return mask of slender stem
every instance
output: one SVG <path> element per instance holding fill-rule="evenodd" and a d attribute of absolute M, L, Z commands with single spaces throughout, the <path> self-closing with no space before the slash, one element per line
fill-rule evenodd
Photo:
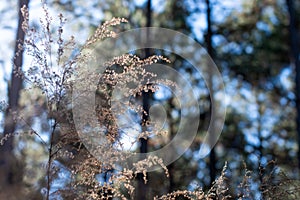
<path fill-rule="evenodd" d="M 54 141 L 54 132 L 56 128 L 57 124 L 57 121 L 55 120 L 53 125 L 52 128 L 51 136 L 50 140 L 49 153 L 48 161 L 47 166 L 47 191 L 46 200 L 49 200 L 50 195 L 51 183 L 51 169 L 52 159 L 54 155 L 52 153 Z"/>
<path fill-rule="evenodd" d="M 54 139 L 54 135 L 56 128 L 58 124 L 58 123 L 57 119 L 54 119 L 54 123 L 52 126 L 52 130 L 50 136 L 50 142 L 49 151 L 48 149 L 49 154 L 47 168 L 47 191 L 46 200 L 49 200 L 50 195 L 51 183 L 51 166 L 53 158 L 53 156 L 59 151 L 57 151 L 53 154 Z M 61 83 L 59 86 L 60 87 L 58 93 L 58 99 L 56 103 L 56 112 L 60 111 L 59 110 L 60 105 L 62 96 L 63 85 L 65 80 L 65 77 L 66 73 L 64 73 L 62 78 Z"/>

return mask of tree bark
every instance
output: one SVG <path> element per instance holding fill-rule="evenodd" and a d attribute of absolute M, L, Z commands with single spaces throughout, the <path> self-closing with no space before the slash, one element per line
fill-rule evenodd
<path fill-rule="evenodd" d="M 211 17 L 211 4 L 210 0 L 205 0 L 207 9 L 206 11 L 207 31 L 205 39 L 208 54 L 209 54 L 212 59 L 214 59 L 214 53 L 212 44 L 212 40 L 213 34 L 211 26 L 212 26 Z M 209 159 L 210 179 L 211 184 L 212 184 L 216 177 L 216 158 L 215 149 L 213 145 L 212 147 L 213 144 L 210 144 L 211 152 L 210 150 Z M 215 105 L 214 93 L 213 88 L 213 79 L 211 69 L 212 66 L 207 66 L 209 67 L 208 71 L 209 75 L 208 86 L 210 90 L 210 95 L 211 101 L 210 108 L 211 116 L 215 116 L 213 112 L 214 112 L 214 109 L 212 109 L 212 105 Z M 211 132 L 209 132 L 209 143 L 213 143 L 214 139 L 214 132 L 215 128 L 214 127 L 214 121 L 211 121 Z"/>
<path fill-rule="evenodd" d="M 288 10 L 290 17 L 289 30 L 290 34 L 291 50 L 292 55 L 291 62 L 294 64 L 296 73 L 295 81 L 296 83 L 295 93 L 296 97 L 296 104 L 297 116 L 296 121 L 298 141 L 298 147 L 300 147 L 300 65 L 299 44 L 300 46 L 297 30 L 297 19 L 295 14 L 294 1 L 295 0 L 286 0 L 286 5 L 287 3 Z M 298 148 L 298 155 L 297 153 L 298 161 L 298 169 L 300 169 L 300 148 Z"/>
<path fill-rule="evenodd" d="M 20 95 L 20 91 L 22 87 L 22 77 L 16 73 L 22 71 L 23 57 L 23 50 L 18 47 L 22 45 L 23 40 L 24 42 L 25 34 L 22 28 L 22 23 L 24 19 L 20 10 L 25 4 L 28 8 L 29 0 L 19 0 L 18 7 L 19 10 L 18 15 L 18 25 L 14 50 L 13 69 L 11 73 L 11 77 L 10 84 L 8 84 L 8 108 L 6 109 L 5 116 L 4 128 L 3 137 L 7 137 L 7 139 L 4 143 L 2 147 L 0 147 L 0 153 L 1 159 L 0 157 L 1 179 L 1 183 L 9 187 L 11 185 L 16 184 L 16 180 L 19 182 L 21 177 L 14 178 L 14 167 L 15 169 L 14 162 L 15 158 L 13 152 L 14 148 L 13 137 L 9 135 L 14 133 L 16 129 L 16 120 L 13 118 L 18 115 L 18 103 Z"/>
<path fill-rule="evenodd" d="M 151 95 L 149 91 L 147 92 L 143 92 L 142 94 L 143 104 L 143 108 L 144 112 L 142 118 L 142 129 L 143 131 L 147 131 L 147 126 L 145 125 L 146 123 L 149 119 L 149 115 L 150 99 Z M 144 183 L 143 174 L 141 173 L 139 174 L 138 175 L 138 182 L 137 195 L 137 199 L 147 199 L 148 188 L 146 184 Z M 147 11 L 146 15 L 147 21 L 146 27 L 151 27 L 152 21 L 152 8 L 151 4 L 152 4 L 151 0 L 148 0 L 147 3 L 146 7 Z M 147 153 L 148 151 L 148 143 L 147 139 L 141 138 L 140 141 L 140 153 Z M 150 56 L 150 49 L 146 47 L 145 52 L 145 56 L 146 58 Z M 149 32 L 147 32 L 147 45 L 149 42 L 148 37 L 149 39 Z"/>

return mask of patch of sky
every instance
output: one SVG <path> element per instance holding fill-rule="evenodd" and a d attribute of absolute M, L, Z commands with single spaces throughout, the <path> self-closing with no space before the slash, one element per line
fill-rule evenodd
<path fill-rule="evenodd" d="M 293 81 L 291 75 L 292 77 L 292 71 L 290 67 L 286 67 L 288 68 L 285 68 L 281 71 L 279 76 L 279 80 L 283 87 L 287 90 L 291 90 L 294 85 Z"/>
<path fill-rule="evenodd" d="M 258 21 L 256 24 L 256 26 L 258 29 L 263 31 L 267 33 L 270 33 L 271 31 L 270 25 L 265 22 L 261 21 Z"/>
<path fill-rule="evenodd" d="M 154 96 L 156 100 L 165 100 L 169 99 L 172 95 L 172 92 L 168 86 L 160 85 L 158 85 L 158 90 L 155 91 Z"/>

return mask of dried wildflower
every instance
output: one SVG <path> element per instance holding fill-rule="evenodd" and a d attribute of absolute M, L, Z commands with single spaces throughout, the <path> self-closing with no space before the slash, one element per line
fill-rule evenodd
<path fill-rule="evenodd" d="M 21 8 L 21 12 L 24 20 L 23 19 L 22 26 L 22 30 L 26 33 L 28 32 L 29 26 L 29 13 L 28 9 L 25 5 Z"/>
<path fill-rule="evenodd" d="M 43 4 L 44 19 L 40 19 L 41 29 L 37 30 L 29 25 L 29 18 L 28 9 L 23 6 L 22 11 L 24 19 L 22 27 L 26 34 L 26 38 L 19 50 L 24 48 L 27 54 L 32 56 L 31 67 L 24 74 L 26 80 L 42 90 L 46 97 L 49 116 L 52 120 L 51 125 L 50 139 L 48 147 L 49 153 L 48 163 L 45 167 L 47 174 L 46 200 L 50 198 L 51 183 L 58 172 L 56 161 L 63 163 L 67 170 L 72 171 L 72 178 L 70 188 L 66 188 L 67 194 L 74 193 L 77 199 L 107 199 L 115 197 L 121 199 L 126 199 L 123 190 L 132 198 L 135 189 L 134 182 L 138 173 L 143 173 L 144 182 L 147 183 L 147 169 L 157 165 L 163 167 L 166 177 L 170 176 L 162 159 L 152 155 L 146 159 L 133 164 L 132 169 L 118 169 L 116 163 L 127 159 L 126 154 L 115 147 L 123 146 L 120 141 L 122 130 L 117 123 L 117 117 L 127 112 L 128 107 L 139 113 L 141 120 L 143 114 L 147 114 L 141 106 L 137 106 L 128 101 L 125 106 L 118 104 L 112 105 L 112 91 L 121 85 L 128 86 L 128 93 L 124 94 L 128 97 L 138 97 L 143 92 L 156 91 L 158 87 L 150 83 L 155 83 L 154 79 L 157 75 L 146 70 L 145 66 L 161 61 L 169 63 L 167 58 L 155 55 L 142 59 L 135 55 L 128 54 L 117 56 L 103 64 L 106 68 L 105 72 L 100 76 L 96 94 L 98 102 L 96 108 L 97 118 L 102 127 L 95 132 L 95 136 L 105 133 L 108 142 L 99 144 L 93 152 L 88 152 L 81 143 L 72 118 L 70 95 L 72 91 L 72 76 L 76 74 L 76 64 L 85 63 L 90 59 L 89 55 L 78 54 L 74 56 L 76 48 L 74 37 L 67 40 L 63 38 L 65 19 L 62 14 L 58 15 L 59 24 L 58 28 L 52 26 L 52 18 L 47 7 Z M 128 21 L 122 18 L 114 18 L 100 25 L 82 48 L 86 48 L 108 37 L 115 37 L 116 33 L 109 28 Z M 99 151 L 104 154 L 101 161 L 91 155 Z M 148 137 L 151 132 L 143 131 L 137 138 Z M 96 176 L 106 175 L 105 183 L 100 183 Z M 88 80 L 75 80 L 81 81 L 84 89 L 90 85 Z M 39 136 L 36 131 L 31 129 L 30 133 Z M 98 77 L 99 73 L 90 75 Z M 156 126 L 149 122 L 148 126 Z M 66 194 L 62 191 L 56 191 L 62 194 Z M 175 84 L 170 81 L 170 85 Z"/>
<path fill-rule="evenodd" d="M 116 35 L 117 34 L 113 31 L 109 30 L 109 27 L 119 25 L 119 24 L 128 22 L 126 19 L 122 18 L 114 18 L 109 21 L 104 22 L 102 25 L 99 25 L 95 32 L 87 41 L 85 45 L 85 47 L 91 46 L 90 45 L 95 43 L 100 40 L 102 40 L 106 38 L 114 38 Z"/>

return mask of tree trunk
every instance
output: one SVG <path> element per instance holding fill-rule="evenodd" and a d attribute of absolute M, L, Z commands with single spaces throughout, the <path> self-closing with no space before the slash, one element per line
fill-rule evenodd
<path fill-rule="evenodd" d="M 6 187 L 10 187 L 16 184 L 22 180 L 22 177 L 15 177 L 16 175 L 14 174 L 16 166 L 14 166 L 15 158 L 13 152 L 14 148 L 13 137 L 9 135 L 14 133 L 16 129 L 16 121 L 13 117 L 18 115 L 18 104 L 20 93 L 22 86 L 22 77 L 15 73 L 22 70 L 23 58 L 23 50 L 19 49 L 19 46 L 22 45 L 22 41 L 24 41 L 25 35 L 24 31 L 22 29 L 22 23 L 24 19 L 20 10 L 25 4 L 28 8 L 29 0 L 19 0 L 18 25 L 15 45 L 14 54 L 13 64 L 14 66 L 12 71 L 11 76 L 10 84 L 8 84 L 8 107 L 5 113 L 4 131 L 3 136 L 8 138 L 0 148 L 0 162 L 1 174 L 0 178 L 2 189 Z"/>
<path fill-rule="evenodd" d="M 173 102 L 173 98 L 170 98 L 168 101 L 168 105 L 170 106 L 168 111 L 167 112 L 167 119 L 169 119 L 169 128 L 170 136 L 169 140 L 171 141 L 175 135 L 176 133 L 175 128 L 176 124 L 174 120 L 173 118 L 172 120 L 172 112 L 175 108 L 175 106 Z M 175 169 L 174 168 L 174 163 L 172 163 L 167 166 L 167 167 L 169 174 L 169 187 L 168 192 L 171 193 L 176 190 L 175 189 L 176 185 L 175 186 L 174 173 Z"/>
<path fill-rule="evenodd" d="M 149 91 L 147 92 L 143 92 L 142 94 L 143 104 L 143 108 L 144 112 L 142 118 L 142 130 L 145 131 L 147 130 L 147 125 L 146 127 L 145 122 L 149 120 L 149 116 L 150 98 L 151 96 Z M 138 185 L 136 199 L 140 200 L 141 199 L 147 199 L 148 194 L 147 196 L 148 190 L 147 186 L 144 182 L 143 175 L 141 172 L 139 175 L 138 173 Z M 152 21 L 152 17 L 151 0 L 147 0 L 147 14 L 146 19 L 147 17 L 147 22 L 146 27 L 151 27 Z M 148 151 L 148 143 L 147 139 L 141 138 L 140 141 L 140 153 L 147 153 Z M 146 58 L 150 56 L 150 49 L 146 47 L 145 52 L 145 56 Z M 148 44 L 149 32 L 147 32 L 147 43 L 145 44 Z"/>
<path fill-rule="evenodd" d="M 206 13 L 207 27 L 207 31 L 205 39 L 208 54 L 209 54 L 212 59 L 214 59 L 214 54 L 212 44 L 212 39 L 213 35 L 211 25 L 211 4 L 210 0 L 205 0 L 207 8 Z M 210 144 L 211 152 L 210 150 L 209 159 L 210 179 L 211 185 L 215 179 L 216 175 L 216 159 L 215 148 Z M 214 93 L 213 88 L 213 79 L 211 69 L 209 69 L 213 66 L 207 66 L 209 67 L 208 72 L 209 73 L 208 86 L 210 90 L 210 95 L 211 101 L 210 108 L 211 116 L 215 116 L 213 112 L 214 112 L 214 109 L 212 109 L 212 105 L 215 105 Z M 214 132 L 215 128 L 214 121 L 211 121 L 211 132 L 209 132 L 209 138 L 210 143 L 211 143 L 215 140 L 214 137 Z"/>
<path fill-rule="evenodd" d="M 287 3 L 288 10 L 290 17 L 290 21 L 289 28 L 291 41 L 291 48 L 292 58 L 291 60 L 295 67 L 296 75 L 296 86 L 295 90 L 296 100 L 296 104 L 297 116 L 296 121 L 298 140 L 298 147 L 300 147 L 300 66 L 299 45 L 300 45 L 298 37 L 297 28 L 297 19 L 295 15 L 294 0 L 286 0 L 286 5 Z M 298 160 L 298 167 L 300 170 L 300 148 L 298 148 L 298 156 L 297 154 Z"/>

